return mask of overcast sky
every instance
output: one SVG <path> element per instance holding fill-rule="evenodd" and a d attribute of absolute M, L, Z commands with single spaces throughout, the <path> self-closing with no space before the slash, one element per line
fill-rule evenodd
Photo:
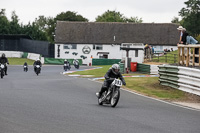
<path fill-rule="evenodd" d="M 95 18 L 99 15 L 103 14 L 105 11 L 109 10 L 113 11 L 114 10 L 119 12 L 127 17 L 136 17 L 142 18 L 144 23 L 153 23 L 151 22 L 160 23 L 170 23 L 173 17 L 178 17 L 178 12 L 186 5 L 183 3 L 189 0 L 0 0 L 0 9 L 6 9 L 6 15 L 10 21 L 11 13 L 13 11 L 15 11 L 20 20 L 23 24 L 27 24 L 29 21 L 31 22 L 35 20 L 39 16 L 43 15 L 46 17 L 54 17 L 62 12 L 71 11 L 76 12 L 86 18 L 91 22 L 95 21 Z"/>

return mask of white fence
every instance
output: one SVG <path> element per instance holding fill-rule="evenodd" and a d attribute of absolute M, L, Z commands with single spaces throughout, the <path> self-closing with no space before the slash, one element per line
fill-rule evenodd
<path fill-rule="evenodd" d="M 0 57 L 4 52 L 6 56 L 6 57 L 17 58 L 22 58 L 22 57 L 24 53 L 25 52 L 15 51 L 0 51 Z M 41 59 L 41 63 L 44 64 L 44 59 L 42 56 L 40 59 L 40 54 L 30 53 L 29 52 L 27 58 L 32 60 Z"/>

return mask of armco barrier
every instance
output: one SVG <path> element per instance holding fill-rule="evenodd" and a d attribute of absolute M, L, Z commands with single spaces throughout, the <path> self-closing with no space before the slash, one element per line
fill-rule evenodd
<path fill-rule="evenodd" d="M 199 80 L 200 74 L 200 70 L 194 68 L 190 68 L 174 66 L 165 65 L 163 66 L 158 66 L 159 68 L 159 80 L 161 85 L 169 86 L 173 88 L 174 88 L 187 92 L 195 94 L 200 96 L 200 78 Z"/>
<path fill-rule="evenodd" d="M 150 73 L 150 65 L 139 63 L 137 65 L 137 71 L 143 73 Z"/>
<path fill-rule="evenodd" d="M 150 65 L 150 74 L 158 74 L 158 69 L 159 71 L 158 65 Z"/>
<path fill-rule="evenodd" d="M 137 63 L 137 71 L 143 73 L 154 74 L 158 74 L 158 65 L 151 65 L 147 64 Z"/>

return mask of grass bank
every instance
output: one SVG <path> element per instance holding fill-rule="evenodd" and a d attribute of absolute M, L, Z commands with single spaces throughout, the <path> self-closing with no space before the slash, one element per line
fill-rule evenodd
<path fill-rule="evenodd" d="M 72 75 L 70 74 L 74 75 L 78 75 L 76 74 L 81 75 L 93 75 L 91 76 L 95 78 L 96 77 L 103 77 L 107 71 L 108 71 L 111 66 L 112 65 L 100 65 L 98 66 L 93 66 L 96 67 L 103 67 L 101 68 L 92 70 L 84 71 L 79 71 L 72 73 L 69 74 Z M 123 76 L 127 76 L 138 75 L 138 73 L 131 73 L 127 74 L 123 74 Z M 142 75 L 146 75 L 144 74 L 139 74 Z"/>
<path fill-rule="evenodd" d="M 35 60 L 32 60 L 24 58 L 8 58 L 9 64 L 12 65 L 23 65 L 26 61 L 28 65 L 33 65 L 34 61 Z"/>
<path fill-rule="evenodd" d="M 159 84 L 158 77 L 125 77 L 126 83 L 127 83 L 126 88 L 133 91 L 144 95 L 161 99 L 170 100 L 180 100 L 187 99 L 186 93 L 182 91 L 168 87 L 160 85 Z M 110 67 L 110 65 L 108 66 L 97 66 L 103 68 L 91 70 L 86 71 L 82 71 L 73 73 L 71 74 L 89 75 L 93 75 L 93 77 L 103 77 Z M 123 76 L 129 75 L 127 76 L 134 75 L 143 75 L 145 74 L 136 73 L 133 73 L 129 74 L 123 74 Z M 101 81 L 103 81 L 102 79 Z"/>
<path fill-rule="evenodd" d="M 125 78 L 126 82 L 127 82 L 127 86 L 126 87 L 136 92 L 140 93 L 144 95 L 153 97 L 161 99 L 170 100 L 178 100 L 185 99 L 185 92 L 175 89 L 173 89 L 173 88 L 160 85 L 158 79 L 160 78 L 156 77 L 140 77 L 136 78 L 135 77 L 131 78 Z"/>

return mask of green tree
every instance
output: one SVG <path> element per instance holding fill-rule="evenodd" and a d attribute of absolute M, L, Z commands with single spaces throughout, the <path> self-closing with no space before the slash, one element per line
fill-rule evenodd
<path fill-rule="evenodd" d="M 127 19 L 123 16 L 124 15 L 119 12 L 115 11 L 111 11 L 107 10 L 106 12 L 101 15 L 97 16 L 96 21 L 97 22 L 125 22 L 126 20 Z"/>
<path fill-rule="evenodd" d="M 81 21 L 88 22 L 88 19 L 83 17 L 84 16 L 79 15 L 75 12 L 68 11 L 66 12 L 61 12 L 61 13 L 57 15 L 55 19 L 57 20 L 64 21 Z"/>
<path fill-rule="evenodd" d="M 0 14 L 0 34 L 9 34 L 9 22 L 5 14 L 5 9 L 1 9 Z"/>
<path fill-rule="evenodd" d="M 176 24 L 180 23 L 179 18 L 178 17 L 174 17 L 171 22 L 172 23 L 178 23 Z"/>
<path fill-rule="evenodd" d="M 142 23 L 143 22 L 142 18 L 134 17 L 130 17 L 132 18 L 127 18 L 126 20 L 127 22 L 138 23 Z"/>
<path fill-rule="evenodd" d="M 46 30 L 49 42 L 54 43 L 55 29 L 56 25 L 56 21 L 81 21 L 88 22 L 88 19 L 83 17 L 83 16 L 80 15 L 75 12 L 68 11 L 66 12 L 62 12 L 59 14 L 54 18 L 48 18 L 47 21 L 47 25 L 46 25 L 48 28 Z"/>
<path fill-rule="evenodd" d="M 9 29 L 10 32 L 8 33 L 13 34 L 21 34 L 21 28 L 19 24 L 19 20 L 17 15 L 16 14 L 14 10 L 12 13 L 10 24 Z"/>
<path fill-rule="evenodd" d="M 200 1 L 198 0 L 188 0 L 187 2 L 183 2 L 186 4 L 186 7 L 182 8 L 179 12 L 179 14 L 182 18 L 182 22 L 180 23 L 188 30 L 190 34 L 195 36 L 195 37 L 199 35 L 200 33 Z"/>
<path fill-rule="evenodd" d="M 107 10 L 106 12 L 101 15 L 97 16 L 96 18 L 96 22 L 128 22 L 137 23 L 141 23 L 143 22 L 142 18 L 134 17 L 128 18 L 124 16 L 124 15 L 119 12 L 115 11 L 111 11 Z"/>

